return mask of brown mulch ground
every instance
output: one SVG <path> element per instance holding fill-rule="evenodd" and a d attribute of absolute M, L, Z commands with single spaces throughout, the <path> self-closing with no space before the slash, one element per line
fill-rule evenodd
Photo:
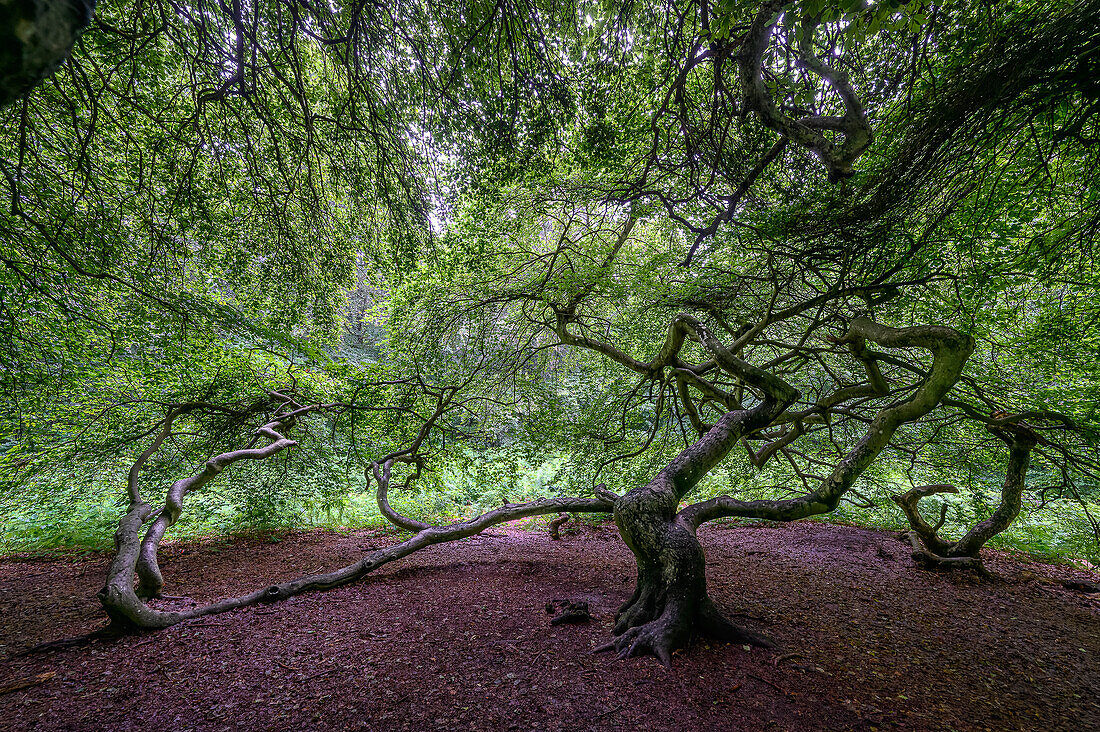
<path fill-rule="evenodd" d="M 674 656 L 671 671 L 652 658 L 621 661 L 588 651 L 607 640 L 614 610 L 632 590 L 633 564 L 612 526 L 589 528 L 553 543 L 543 533 L 497 528 L 491 534 L 431 548 L 388 566 L 360 584 L 182 624 L 159 633 L 15 658 L 11 654 L 38 643 L 87 632 L 101 624 L 95 597 L 107 560 L 0 562 L 0 672 L 0 689 L 51 671 L 55 676 L 28 688 L 0 694 L 0 728 L 105 730 L 356 729 L 381 730 L 699 730 L 1100 730 L 1100 599 L 1060 588 L 1061 579 L 1098 577 L 991 554 L 986 564 L 1003 579 L 995 582 L 918 570 L 893 535 L 849 527 L 803 523 L 773 528 L 712 526 L 702 530 L 712 594 L 719 605 L 780 643 L 779 651 L 702 644 Z M 290 536 L 276 544 L 242 541 L 165 547 L 163 562 L 170 592 L 203 601 L 344 563 L 396 539 L 379 533 L 313 533 Z M 550 627 L 544 604 L 555 599 L 587 600 L 595 617 L 588 625 Z"/>

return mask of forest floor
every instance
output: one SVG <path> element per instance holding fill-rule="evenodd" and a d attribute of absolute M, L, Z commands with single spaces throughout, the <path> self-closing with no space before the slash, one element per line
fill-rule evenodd
<path fill-rule="evenodd" d="M 651 658 L 622 661 L 589 650 L 607 641 L 615 609 L 633 590 L 633 561 L 612 525 L 586 526 L 553 542 L 542 532 L 500 526 L 484 535 L 423 550 L 351 586 L 181 624 L 161 632 L 20 657 L 12 654 L 42 642 L 85 633 L 103 624 L 95 598 L 108 558 L 0 562 L 0 729 L 146 730 L 321 729 L 410 730 L 1100 730 L 1100 598 L 1064 589 L 1062 579 L 1099 580 L 1096 575 L 988 552 L 987 565 L 1000 579 L 980 582 L 969 574 L 937 574 L 914 567 L 907 546 L 890 534 L 843 526 L 800 523 L 776 527 L 708 526 L 700 534 L 708 553 L 708 585 L 719 607 L 778 642 L 778 650 L 701 643 L 674 656 L 671 670 Z M 381 532 L 291 534 L 278 543 L 241 540 L 166 546 L 162 554 L 168 592 L 201 602 L 351 562 L 364 552 L 397 540 Z M 594 617 L 589 624 L 550 626 L 545 604 L 556 599 L 587 600 Z"/>

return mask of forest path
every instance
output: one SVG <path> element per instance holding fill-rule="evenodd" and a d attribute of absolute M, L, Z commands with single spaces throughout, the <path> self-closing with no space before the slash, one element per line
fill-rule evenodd
<path fill-rule="evenodd" d="M 611 525 L 584 528 L 556 543 L 540 532 L 498 526 L 486 535 L 427 549 L 350 586 L 186 623 L 161 632 L 19 658 L 6 656 L 41 642 L 87 632 L 102 624 L 94 594 L 102 582 L 106 557 L 66 561 L 1 561 L 0 570 L 0 687 L 50 671 L 57 675 L 27 689 L 0 694 L 0 729 L 157 730 L 287 729 L 448 730 L 872 730 L 1100 730 L 1100 599 L 1061 589 L 1061 579 L 1098 577 L 987 552 L 987 566 L 1004 580 L 979 583 L 970 576 L 930 573 L 913 567 L 908 548 L 890 534 L 843 526 L 800 523 L 775 527 L 708 526 L 702 530 L 712 596 L 722 609 L 780 643 L 776 651 L 704 644 L 674 656 L 671 671 L 651 658 L 620 661 L 588 651 L 607 640 L 614 611 L 633 589 L 633 561 Z M 202 602 L 344 563 L 396 539 L 377 532 L 309 532 L 270 544 L 241 540 L 164 547 L 167 592 Z M 555 599 L 588 600 L 594 618 L 590 624 L 550 627 L 544 605 Z"/>

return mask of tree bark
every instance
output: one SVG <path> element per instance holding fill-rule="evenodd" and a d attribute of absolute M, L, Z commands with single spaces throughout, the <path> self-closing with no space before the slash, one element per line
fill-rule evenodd
<path fill-rule="evenodd" d="M 938 530 L 944 523 L 945 507 L 936 526 L 930 526 L 919 512 L 918 503 L 925 496 L 943 492 L 958 492 L 953 486 L 922 486 L 892 497 L 902 510 L 912 529 L 904 535 L 911 543 L 913 560 L 924 567 L 951 569 L 973 569 L 984 576 L 988 575 L 980 559 L 980 550 L 989 540 L 1009 527 L 1020 511 L 1032 449 L 1042 438 L 1023 423 L 1002 425 L 992 424 L 986 427 L 1009 446 L 1009 457 L 999 505 L 992 515 L 977 524 L 957 541 L 952 542 L 939 537 Z"/>
<path fill-rule="evenodd" d="M 726 621 L 707 594 L 705 575 L 705 555 L 696 535 L 696 525 L 678 514 L 679 503 L 718 462 L 727 455 L 745 433 L 767 425 L 798 397 L 797 391 L 779 381 L 756 408 L 726 413 L 707 433 L 678 456 L 648 484 L 631 491 L 615 502 L 614 518 L 624 541 L 637 558 L 637 580 L 633 596 L 624 604 L 617 615 L 613 641 L 602 649 L 618 651 L 620 657 L 652 654 L 668 666 L 673 650 L 688 645 L 694 636 L 701 633 L 720 640 L 772 645 L 766 638 Z"/>
<path fill-rule="evenodd" d="M 620 610 L 614 632 L 615 640 L 603 648 L 627 657 L 651 653 L 668 665 L 672 651 L 701 634 L 724 640 L 770 645 L 766 639 L 725 619 L 706 593 L 704 553 L 695 533 L 701 523 L 722 516 L 754 516 L 786 521 L 831 511 L 864 470 L 876 458 L 901 424 L 920 418 L 935 407 L 956 382 L 974 343 L 970 338 L 952 329 L 932 326 L 895 329 L 861 318 L 852 322 L 848 333 L 837 343 L 855 343 L 859 352 L 865 339 L 890 347 L 923 347 L 934 353 L 934 362 L 929 374 L 909 398 L 886 407 L 871 423 L 870 428 L 816 491 L 793 499 L 742 502 L 726 496 L 698 503 L 677 512 L 680 501 L 744 436 L 773 423 L 799 396 L 797 391 L 777 377 L 738 360 L 695 320 L 681 316 L 685 331 L 693 333 L 723 369 L 763 392 L 763 400 L 752 409 L 727 412 L 700 440 L 682 452 L 648 484 L 629 492 L 616 502 L 614 516 L 623 539 L 635 554 L 639 574 L 634 594 Z"/>
<path fill-rule="evenodd" d="M 128 480 L 129 506 L 115 533 L 116 553 L 108 569 L 105 585 L 97 596 L 111 621 L 111 627 L 120 632 L 165 628 L 185 620 L 287 598 L 304 592 L 329 589 L 351 583 L 389 562 L 425 547 L 474 535 L 494 525 L 511 520 L 554 513 L 609 512 L 618 496 L 598 485 L 594 490 L 598 498 L 566 498 L 542 499 L 524 504 L 508 504 L 469 520 L 436 527 L 401 516 L 390 507 L 386 498 L 394 456 L 384 460 L 382 470 L 376 462 L 372 467 L 378 482 L 378 500 L 387 518 L 405 528 L 418 532 L 405 542 L 370 553 L 357 562 L 325 574 L 307 576 L 257 590 L 252 593 L 177 612 L 156 610 L 142 600 L 159 595 L 163 582 L 157 561 L 157 552 L 165 531 L 180 517 L 184 497 L 215 479 L 223 470 L 239 460 L 265 460 L 298 443 L 278 432 L 287 430 L 304 414 L 333 407 L 325 404 L 300 406 L 290 398 L 271 392 L 285 401 L 284 407 L 296 407 L 290 412 L 277 412 L 275 418 L 259 428 L 247 447 L 220 454 L 206 461 L 201 471 L 170 486 L 165 504 L 142 539 L 139 532 L 154 510 L 142 499 L 138 486 L 141 469 L 172 432 L 173 421 L 182 413 L 207 405 L 197 402 L 173 406 L 159 426 L 157 436 L 131 467 Z M 410 455 L 426 434 L 426 426 L 405 456 Z M 263 437 L 271 441 L 264 447 L 254 447 Z"/>
<path fill-rule="evenodd" d="M 122 629 L 152 630 L 168 627 L 182 621 L 284 599 L 306 592 L 327 590 L 354 582 L 386 564 L 429 546 L 476 535 L 498 524 L 523 518 L 566 512 L 607 513 L 612 506 L 603 499 L 564 497 L 538 500 L 523 504 L 509 504 L 469 520 L 422 530 L 403 542 L 371 552 L 356 562 L 327 573 L 307 576 L 262 588 L 246 595 L 224 599 L 205 605 L 177 612 L 162 611 L 151 608 L 141 601 L 133 591 L 133 570 L 139 548 L 138 531 L 150 512 L 147 503 L 132 510 L 121 520 L 116 536 L 118 550 L 109 570 L 107 583 L 98 595 L 109 617 Z"/>
<path fill-rule="evenodd" d="M 622 658 L 652 653 L 667 666 L 675 649 L 689 645 L 696 635 L 705 635 L 720 640 L 771 646 L 771 642 L 750 630 L 736 626 L 724 618 L 707 594 L 705 574 L 705 554 L 692 525 L 675 514 L 676 501 L 669 505 L 668 497 L 675 495 L 666 476 L 662 476 L 643 488 L 632 491 L 616 504 L 614 518 L 624 540 L 636 557 L 637 579 L 633 595 L 619 610 L 613 632 L 615 639 L 602 649 L 617 651 Z"/>

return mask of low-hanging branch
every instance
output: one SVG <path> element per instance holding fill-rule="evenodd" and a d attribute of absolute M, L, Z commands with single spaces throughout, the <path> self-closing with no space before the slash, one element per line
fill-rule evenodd
<path fill-rule="evenodd" d="M 382 566 L 428 546 L 472 536 L 503 522 L 547 514 L 612 512 L 616 496 L 599 486 L 595 498 L 546 498 L 522 504 L 507 504 L 475 518 L 442 526 L 433 526 L 404 517 L 391 508 L 383 514 L 400 527 L 418 532 L 401 543 L 369 553 L 360 560 L 328 573 L 311 575 L 263 588 L 247 594 L 180 611 L 165 611 L 152 608 L 141 598 L 158 596 L 164 582 L 155 558 L 165 531 L 179 519 L 185 496 L 210 482 L 231 465 L 242 460 L 265 460 L 299 444 L 285 435 L 297 420 L 307 414 L 347 405 L 315 404 L 302 406 L 288 398 L 272 420 L 257 429 L 247 446 L 210 458 L 199 473 L 172 484 L 164 506 L 142 539 L 139 532 L 152 513 L 152 507 L 141 498 L 138 488 L 139 471 L 172 432 L 173 420 L 190 410 L 182 406 L 172 407 L 150 446 L 140 454 L 130 471 L 128 482 L 130 507 L 119 523 L 115 536 L 116 552 L 108 570 L 105 586 L 97 595 L 112 624 L 119 629 L 160 629 L 190 619 L 283 599 L 309 591 L 327 590 L 354 582 Z M 380 506 L 390 507 L 386 498 L 394 456 L 389 456 L 381 467 L 374 463 Z M 418 454 L 402 451 L 410 461 Z M 263 439 L 271 440 L 268 445 L 255 447 Z M 444 407 L 438 408 L 436 418 Z"/>
<path fill-rule="evenodd" d="M 864 435 L 816 490 L 792 499 L 744 501 L 727 496 L 722 496 L 689 506 L 679 513 L 682 519 L 695 528 L 707 521 L 723 517 L 748 517 L 778 520 L 792 520 L 831 511 L 867 467 L 887 445 L 898 428 L 903 424 L 917 420 L 934 409 L 955 384 L 974 346 L 972 338 L 953 329 L 940 326 L 916 326 L 908 328 L 894 328 L 882 325 L 865 318 L 857 318 L 851 322 L 847 333 L 836 342 L 860 344 L 866 339 L 887 348 L 923 348 L 932 352 L 934 359 L 929 375 L 907 398 L 880 411 L 872 421 Z"/>
<path fill-rule="evenodd" d="M 912 557 L 919 565 L 930 568 L 961 569 L 973 569 L 984 576 L 988 574 L 981 560 L 980 551 L 989 540 L 1009 527 L 1021 510 L 1022 498 L 1032 451 L 1037 444 L 1047 442 L 1030 425 L 1000 412 L 994 412 L 986 428 L 1009 447 L 1008 462 L 999 505 L 991 515 L 974 526 L 961 538 L 953 542 L 942 538 L 938 533 L 945 522 L 947 506 L 943 505 L 936 525 L 930 525 L 921 514 L 918 507 L 920 500 L 928 496 L 943 493 L 957 493 L 958 489 L 950 485 L 932 485 L 915 487 L 904 493 L 892 496 L 892 500 L 901 508 L 912 528 L 904 534 L 912 548 Z"/>
<path fill-rule="evenodd" d="M 376 501 L 382 516 L 399 528 L 411 531 L 421 531 L 432 527 L 431 525 L 403 515 L 394 510 L 388 500 L 388 491 L 390 486 L 391 474 L 394 461 L 392 458 L 383 462 L 381 467 L 376 461 L 372 463 L 371 468 L 377 484 L 376 495 Z M 416 469 L 419 471 L 419 464 Z"/>

